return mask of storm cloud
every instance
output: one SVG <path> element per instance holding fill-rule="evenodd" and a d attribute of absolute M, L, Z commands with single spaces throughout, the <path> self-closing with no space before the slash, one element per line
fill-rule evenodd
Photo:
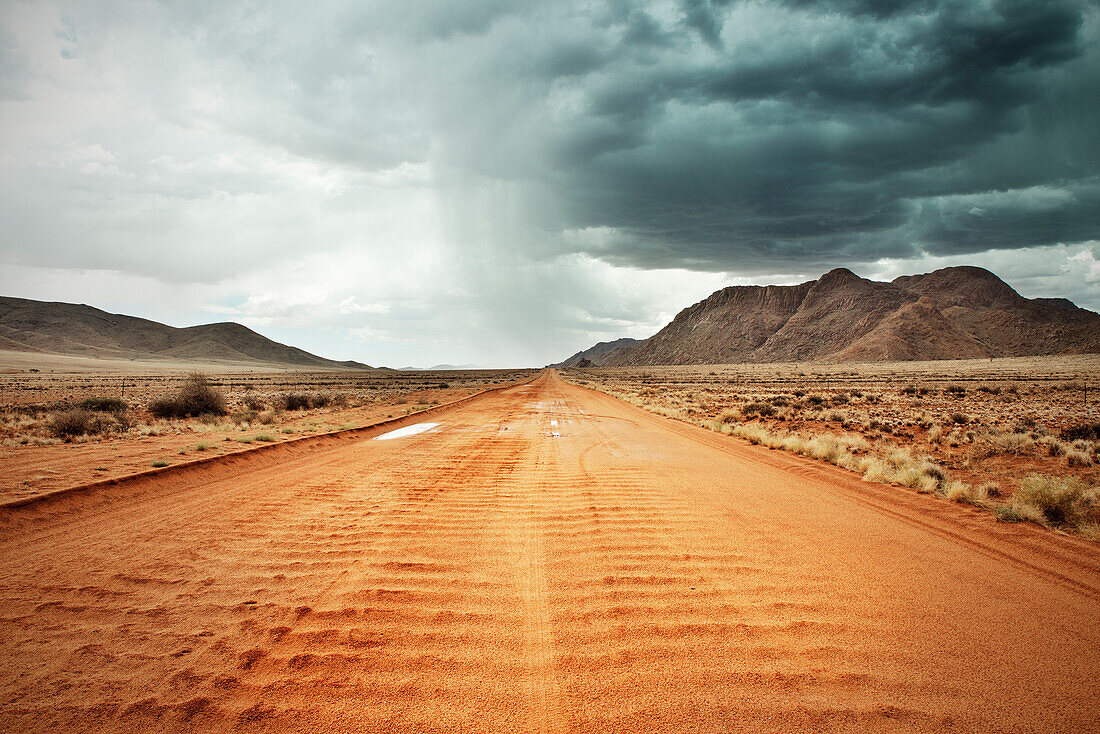
<path fill-rule="evenodd" d="M 73 283 L 132 283 L 132 293 L 162 292 L 260 327 L 322 326 L 330 336 L 305 346 L 371 361 L 371 348 L 388 361 L 546 361 L 596 338 L 646 335 L 678 309 L 724 283 L 797 281 L 842 264 L 868 275 L 924 271 L 930 264 L 980 263 L 1019 274 L 1013 284 L 1029 295 L 1067 295 L 1093 308 L 1100 306 L 1096 263 L 1100 252 L 1100 8 L 1084 0 L 559 1 L 374 0 L 307 4 L 66 2 L 5 4 L 0 19 L 0 210 L 6 293 L 64 300 Z M 88 286 L 80 294 L 124 306 L 114 286 Z M 164 304 L 150 315 L 201 321 L 195 313 Z M 1055 263 L 1032 280 L 1013 260 Z"/>

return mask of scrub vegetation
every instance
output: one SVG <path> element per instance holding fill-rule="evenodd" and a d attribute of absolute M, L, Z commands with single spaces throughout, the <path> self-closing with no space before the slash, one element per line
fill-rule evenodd
<path fill-rule="evenodd" d="M 761 445 L 806 456 L 861 474 L 866 480 L 893 483 L 923 493 L 993 511 L 1005 521 L 1030 521 L 1100 540 L 1100 378 L 1100 356 L 853 365 L 797 364 L 570 369 L 563 373 L 566 378 L 666 416 L 693 423 Z"/>
<path fill-rule="evenodd" d="M 0 481 L 0 498 L 33 494 L 143 470 L 168 455 L 180 456 L 182 461 L 206 455 L 244 450 L 251 446 L 360 427 L 381 421 L 408 407 L 409 412 L 452 401 L 489 388 L 531 378 L 536 370 L 364 371 L 181 373 L 137 373 L 137 374 L 41 371 L 0 373 L 0 458 L 4 458 L 6 470 Z M 95 445 L 102 446 L 102 457 L 88 461 L 86 452 Z M 73 453 L 77 443 L 86 454 Z"/>

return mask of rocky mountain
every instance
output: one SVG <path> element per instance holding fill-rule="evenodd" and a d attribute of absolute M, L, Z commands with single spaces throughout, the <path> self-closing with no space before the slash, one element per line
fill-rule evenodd
<path fill-rule="evenodd" d="M 300 349 L 273 341 L 238 323 L 227 322 L 180 328 L 141 318 L 110 313 L 85 305 L 40 301 L 0 296 L 0 349 L 52 353 L 92 357 L 134 359 L 174 358 L 189 361 L 210 361 L 328 368 L 371 369 L 368 365 L 352 361 L 341 362 L 323 358 Z"/>
<path fill-rule="evenodd" d="M 551 366 L 558 367 L 580 367 L 599 366 L 605 364 L 617 354 L 637 344 L 638 340 L 624 337 L 617 340 L 598 343 L 592 347 L 577 353 L 562 362 Z"/>
<path fill-rule="evenodd" d="M 609 366 L 801 361 L 873 361 L 978 358 L 1100 352 L 1100 316 L 1061 298 L 1026 299 L 990 271 L 975 267 L 952 267 L 921 275 L 899 277 L 890 283 L 864 279 L 841 267 L 816 280 L 793 286 L 738 286 L 725 288 L 680 312 L 671 323 L 649 339 L 611 351 L 601 363 L 589 357 L 592 362 Z M 583 351 L 570 360 L 587 355 Z"/>

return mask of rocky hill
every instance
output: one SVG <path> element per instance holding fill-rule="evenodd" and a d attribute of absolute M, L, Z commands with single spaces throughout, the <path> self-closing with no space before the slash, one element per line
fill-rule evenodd
<path fill-rule="evenodd" d="M 368 365 L 353 361 L 343 362 L 326 359 L 297 348 L 273 341 L 238 323 L 227 322 L 180 328 L 141 318 L 110 313 L 85 305 L 40 301 L 0 296 L 0 349 L 51 353 L 92 357 L 134 359 L 172 358 L 188 361 L 208 361 L 281 365 L 300 367 L 370 369 Z"/>
<path fill-rule="evenodd" d="M 605 364 L 617 354 L 639 343 L 636 339 L 625 337 L 617 340 L 598 343 L 592 347 L 577 353 L 562 362 L 551 366 L 558 367 L 578 367 L 597 366 Z"/>
<path fill-rule="evenodd" d="M 904 276 L 887 283 L 864 279 L 841 267 L 816 280 L 793 286 L 736 286 L 723 289 L 679 313 L 671 323 L 649 339 L 610 352 L 600 364 L 615 366 L 636 365 L 803 361 L 874 361 L 976 358 L 1100 352 L 1100 316 L 1060 298 L 1025 299 L 993 273 L 977 267 L 953 267 L 922 275 Z"/>

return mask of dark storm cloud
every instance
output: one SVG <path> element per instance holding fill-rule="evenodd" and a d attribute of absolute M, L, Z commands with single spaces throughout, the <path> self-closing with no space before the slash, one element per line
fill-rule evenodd
<path fill-rule="evenodd" d="M 1073 97 L 1094 88 L 1098 69 L 1096 8 L 1077 2 L 1005 0 L 991 3 L 790 2 L 785 10 L 754 4 L 682 3 L 680 23 L 655 24 L 651 15 L 624 15 L 623 58 L 629 59 L 634 40 L 650 54 L 657 40 L 669 46 L 656 63 L 611 62 L 587 79 L 583 88 L 584 112 L 556 135 L 555 159 L 569 181 L 566 209 L 575 227 L 607 226 L 620 232 L 619 242 L 601 255 L 628 264 L 729 268 L 788 258 L 807 262 L 970 251 L 1088 240 L 1100 235 L 1100 211 L 1091 192 L 1100 169 L 1095 142 L 1077 150 L 1060 150 L 1059 136 L 1082 127 L 1100 129 L 1094 97 Z M 1063 190 L 1042 212 L 1017 209 L 1027 190 L 1047 186 Z M 986 205 L 975 215 L 965 200 L 986 193 Z"/>
<path fill-rule="evenodd" d="M 838 264 L 886 277 L 964 262 L 981 263 L 1028 285 L 1030 295 L 1069 294 L 1095 307 L 1100 301 L 1100 8 L 1092 0 L 387 0 L 149 2 L 145 0 L 32 0 L 7 4 L 0 18 L 0 248 L 0 283 L 29 297 L 81 299 L 126 310 L 118 294 L 207 302 L 258 325 L 322 323 L 375 345 L 451 345 L 430 361 L 485 361 L 486 344 L 503 344 L 492 358 L 553 360 L 600 339 L 649 334 L 685 304 L 731 282 L 799 282 Z"/>

